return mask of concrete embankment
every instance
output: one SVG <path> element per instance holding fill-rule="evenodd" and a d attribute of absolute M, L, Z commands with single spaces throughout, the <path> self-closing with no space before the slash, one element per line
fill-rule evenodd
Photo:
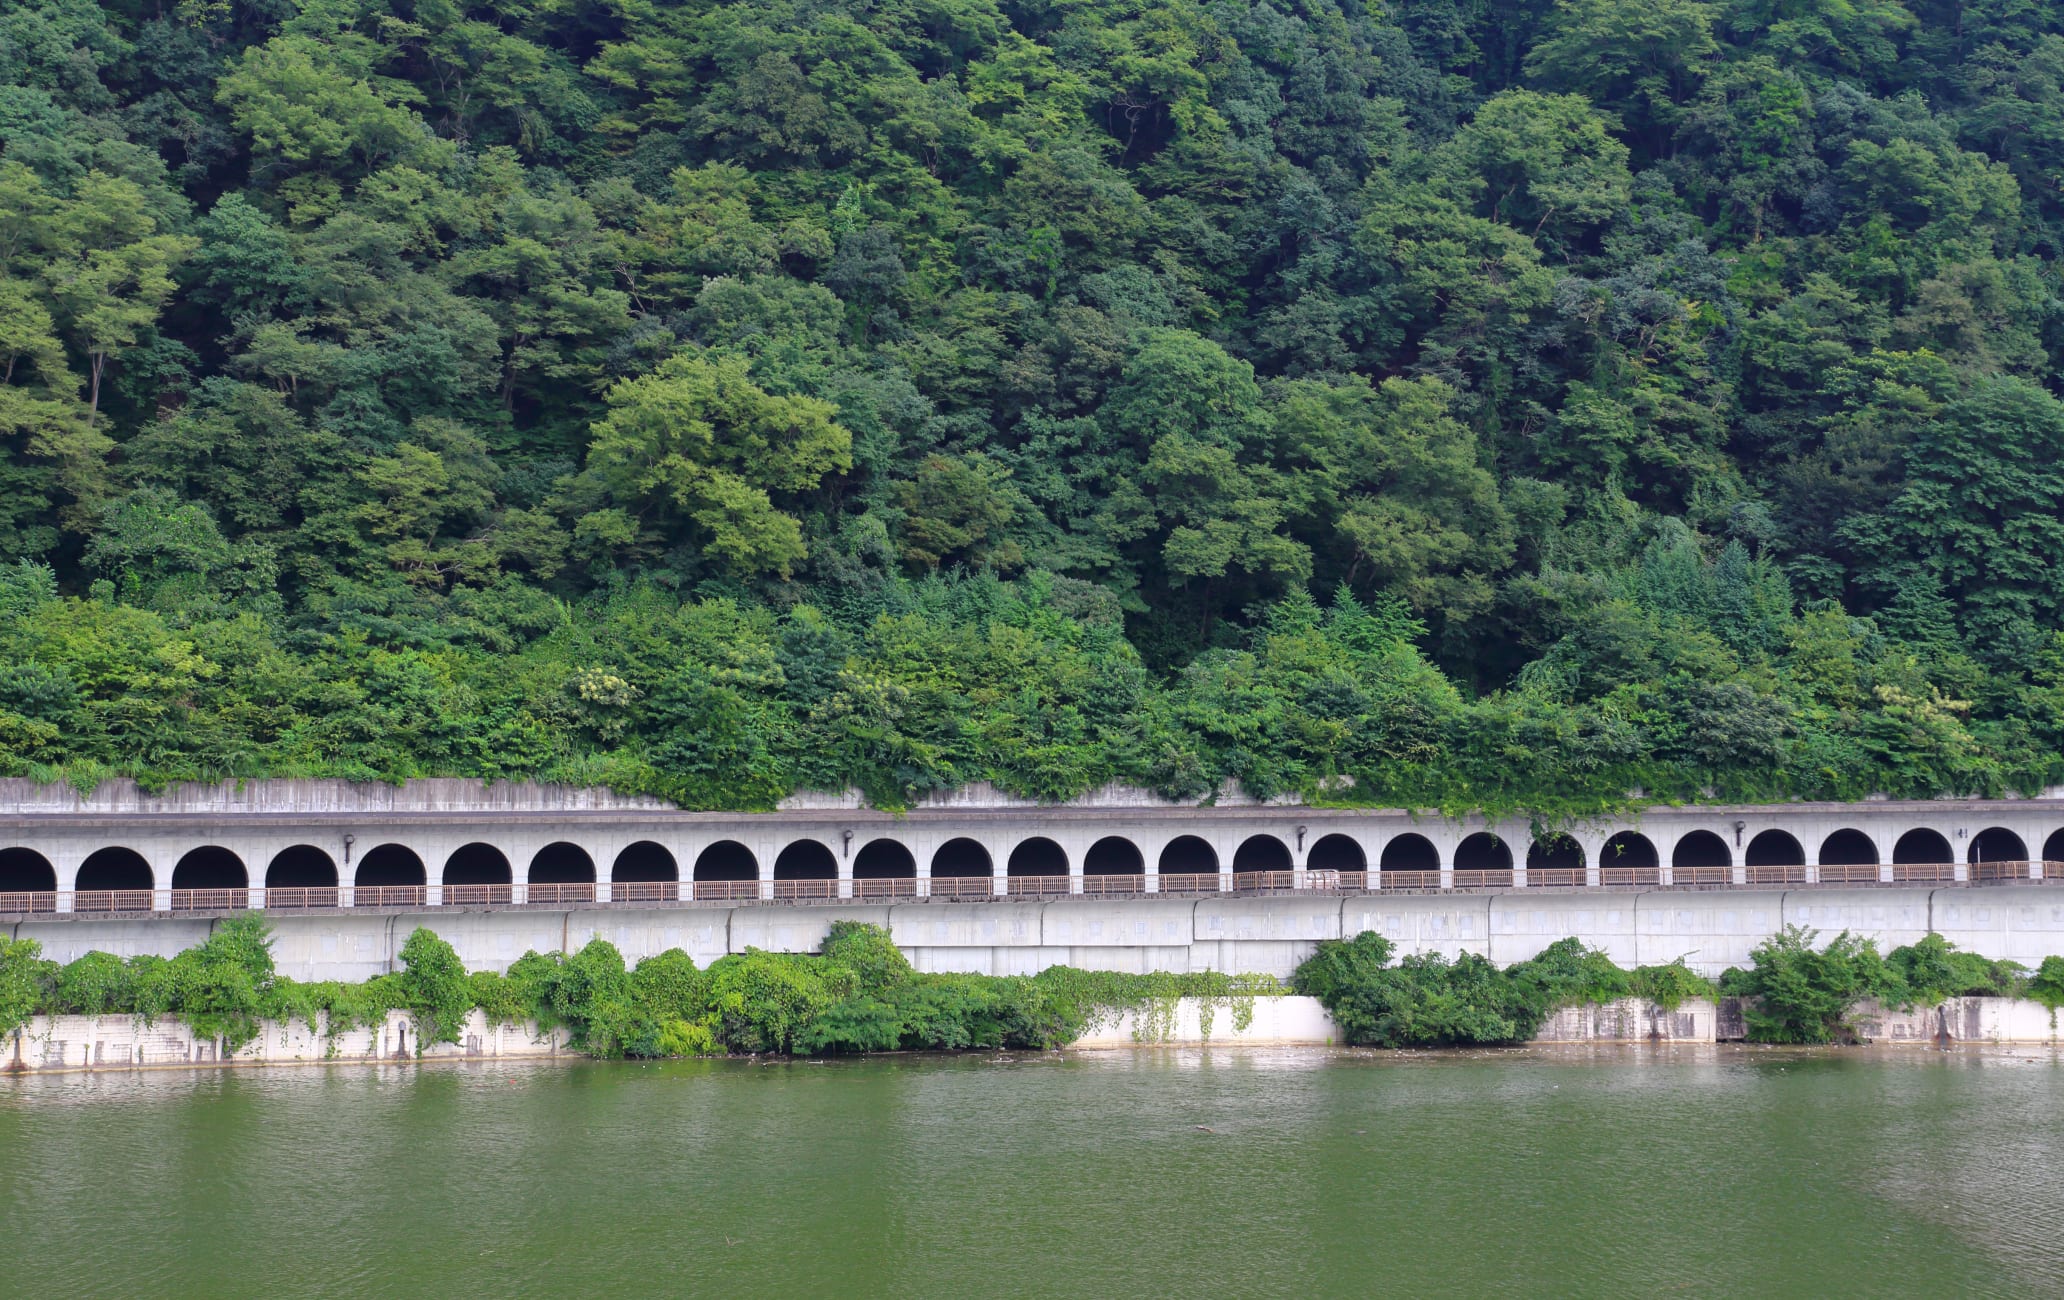
<path fill-rule="evenodd" d="M 11 1040 L 0 1040 L 0 1071 L 50 1072 L 326 1063 L 349 1064 L 457 1059 L 500 1060 L 558 1056 L 568 1052 L 564 1031 L 538 1031 L 534 1025 L 492 1025 L 478 1009 L 470 1013 L 456 1044 L 433 1044 L 418 1057 L 414 1023 L 407 1012 L 390 1012 L 381 1024 L 329 1033 L 323 1016 L 313 1028 L 303 1021 L 265 1022 L 258 1037 L 231 1053 L 218 1038 L 201 1036 L 177 1018 L 165 1017 L 150 1025 L 130 1016 L 34 1016 Z"/>
<path fill-rule="evenodd" d="M 407 1012 L 391 1012 L 381 1024 L 328 1035 L 321 1024 L 267 1022 L 258 1037 L 233 1053 L 170 1017 L 149 1026 L 129 1016 L 34 1016 L 12 1040 L 0 1041 L 0 1072 L 43 1073 L 291 1064 L 360 1064 L 546 1058 L 570 1054 L 564 1031 L 541 1032 L 531 1025 L 491 1025 L 477 1009 L 470 1015 L 457 1044 L 434 1044 L 418 1057 L 413 1024 Z M 1344 1041 L 1339 1027 L 1315 998 L 1286 995 L 1213 999 L 1182 998 L 1124 1013 L 1085 1032 L 1070 1048 L 1088 1050 L 1164 1045 L 1333 1046 Z M 1933 1008 L 1889 1009 L 1866 1003 L 1852 1020 L 1869 1041 L 1897 1045 L 2062 1045 L 2055 1015 L 2038 1003 L 2013 999 L 1959 998 Z M 1532 1041 L 1539 1044 L 1703 1044 L 1741 1039 L 1742 1022 L 1737 1000 L 1690 999 L 1667 1010 L 1639 998 L 1566 1008 L 1549 1017 Z"/>
<path fill-rule="evenodd" d="M 1322 941 L 1374 930 L 1390 939 L 1400 953 L 1480 954 L 1502 966 L 1532 957 L 1553 941 L 1574 936 L 1627 968 L 1679 959 L 1707 977 L 1749 962 L 1749 950 L 1787 924 L 1867 935 L 1886 950 L 1937 932 L 1964 950 L 2036 967 L 2046 955 L 2064 955 L 2064 887 L 2028 884 L 1984 887 L 1688 891 L 1511 891 L 1470 894 L 1375 893 L 1338 895 L 814 905 L 697 905 L 270 912 L 278 970 L 296 979 L 358 981 L 395 970 L 401 945 L 418 925 L 449 941 L 470 969 L 504 970 L 527 950 L 572 953 L 595 936 L 611 941 L 632 962 L 668 949 L 683 948 L 700 964 L 752 947 L 781 952 L 816 951 L 835 919 L 881 924 L 920 971 L 1031 974 L 1054 964 L 1137 973 L 1211 970 L 1285 977 Z M 205 939 L 215 922 L 207 917 L 97 917 L 82 915 L 36 916 L 0 926 L 0 932 L 41 942 L 45 955 L 67 962 L 91 950 L 170 956 Z"/>
<path fill-rule="evenodd" d="M 1315 998 L 1295 996 L 1253 998 L 1251 1016 L 1241 1015 L 1238 1000 L 1189 999 L 1128 1014 L 1093 1030 L 1072 1046 L 1079 1048 L 1104 1048 L 1144 1044 L 1325 1045 L 1343 1042 L 1341 1030 Z M 1896 1045 L 1983 1044 L 2060 1045 L 2057 1017 L 2039 1003 L 2017 999 L 1956 997 L 1932 1008 L 1895 1009 L 1865 1002 L 1851 1018 L 1860 1035 L 1869 1041 Z M 1745 1029 L 1738 999 L 1689 999 L 1669 1010 L 1642 999 L 1629 998 L 1564 1008 L 1546 1019 L 1532 1041 L 1539 1044 L 1710 1043 L 1741 1040 Z"/>

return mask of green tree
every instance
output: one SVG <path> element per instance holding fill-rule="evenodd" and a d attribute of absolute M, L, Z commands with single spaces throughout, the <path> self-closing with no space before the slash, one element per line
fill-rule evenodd
<path fill-rule="evenodd" d="M 791 495 L 816 489 L 825 475 L 851 468 L 851 433 L 837 423 L 830 404 L 810 398 L 773 396 L 753 383 L 741 360 L 685 354 L 668 360 L 654 374 L 619 383 L 608 392 L 609 413 L 595 425 L 581 484 L 612 505 L 585 517 L 582 528 L 615 544 L 649 545 L 659 537 L 658 526 L 672 519 L 692 522 L 702 533 L 705 546 L 728 568 L 745 573 L 787 573 L 806 553 L 799 521 L 776 506 L 772 493 Z"/>

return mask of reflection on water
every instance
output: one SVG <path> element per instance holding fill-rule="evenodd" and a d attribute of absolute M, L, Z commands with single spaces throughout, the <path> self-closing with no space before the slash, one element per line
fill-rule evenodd
<path fill-rule="evenodd" d="M 831 1063 L 526 1064 L 123 1074 L 0 1080 L 0 1293 L 217 1296 L 469 1294 L 1340 1295 L 1435 1293 L 1535 1295 L 2064 1295 L 2064 1246 L 2054 1220 L 2064 1196 L 2064 1061 L 2047 1051 L 1787 1051 L 1722 1047 L 1400 1055 L 1303 1049 L 1160 1049 L 1020 1057 L 910 1057 Z"/>

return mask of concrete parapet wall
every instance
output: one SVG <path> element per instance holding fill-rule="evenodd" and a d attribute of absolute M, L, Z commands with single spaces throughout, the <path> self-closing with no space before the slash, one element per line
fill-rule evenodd
<path fill-rule="evenodd" d="M 456 1044 L 435 1043 L 418 1056 L 413 1020 L 404 1012 L 390 1012 L 382 1024 L 341 1031 L 332 1040 L 323 1017 L 314 1030 L 302 1021 L 266 1022 L 261 1033 L 234 1053 L 225 1053 L 220 1040 L 202 1037 L 176 1018 L 166 1017 L 149 1026 L 132 1016 L 37 1016 L 9 1041 L 0 1044 L 0 1069 L 32 1073 L 167 1068 L 228 1064 L 243 1065 L 338 1063 L 459 1059 L 514 1059 L 556 1056 L 567 1051 L 565 1031 L 538 1031 L 534 1025 L 490 1025 L 481 1011 L 471 1012 Z"/>

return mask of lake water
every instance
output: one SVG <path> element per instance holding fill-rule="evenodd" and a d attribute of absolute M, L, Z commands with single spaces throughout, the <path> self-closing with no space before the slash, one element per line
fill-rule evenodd
<path fill-rule="evenodd" d="M 0 1079 L 0 1294 L 222 1296 L 964 1295 L 1178 1297 L 1209 1295 L 2064 1295 L 2064 1063 L 2047 1051 L 1791 1051 L 1722 1047 L 1403 1055 L 1321 1050 L 1161 1049 L 1028 1057 L 912 1057 L 829 1063 L 704 1062 L 281 1069 Z"/>

